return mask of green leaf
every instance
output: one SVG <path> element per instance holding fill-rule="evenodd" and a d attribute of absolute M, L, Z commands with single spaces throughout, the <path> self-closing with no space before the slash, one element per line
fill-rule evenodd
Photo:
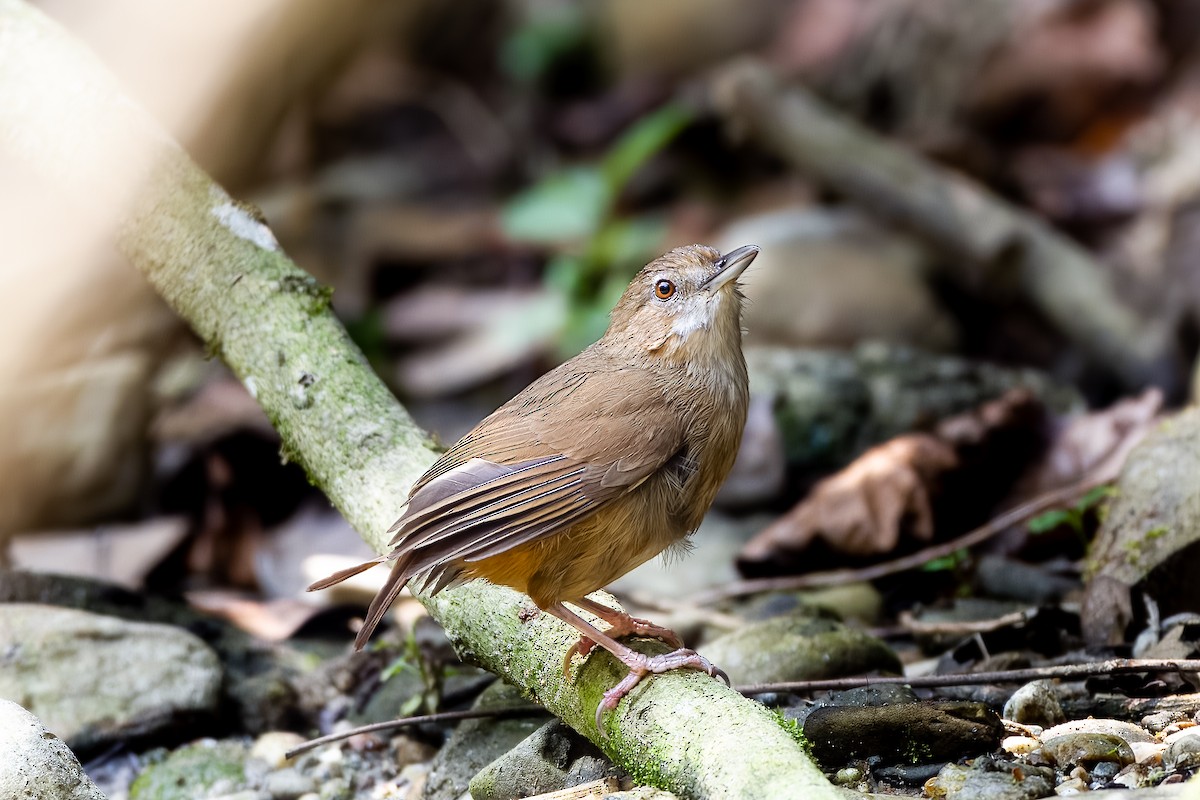
<path fill-rule="evenodd" d="M 1101 485 L 1089 490 L 1080 500 L 1076 505 L 1076 509 L 1081 512 L 1085 512 L 1115 494 L 1115 487 L 1108 485 Z"/>
<path fill-rule="evenodd" d="M 1028 528 L 1032 534 L 1042 534 L 1053 530 L 1065 524 L 1072 524 L 1073 511 L 1064 509 L 1053 509 L 1031 519 L 1028 524 Z"/>
<path fill-rule="evenodd" d="M 585 44 L 588 34 L 588 24 L 581 9 L 568 3 L 551 13 L 542 13 L 518 27 L 503 43 L 500 52 L 500 66 L 507 75 L 518 81 L 531 83 L 542 77 L 558 59 Z"/>
<path fill-rule="evenodd" d="M 550 245 L 588 239 L 598 231 L 609 210 L 613 195 L 599 171 L 591 167 L 576 167 L 553 173 L 540 182 L 513 197 L 502 211 L 501 220 L 505 234 L 514 241 Z"/>
<path fill-rule="evenodd" d="M 645 162 L 664 148 L 682 132 L 693 119 L 691 111 L 681 104 L 668 104 L 642 118 L 623 134 L 604 159 L 601 169 L 603 175 L 614 195 L 619 192 Z"/>
<path fill-rule="evenodd" d="M 418 671 L 416 667 L 410 663 L 406 656 L 399 656 L 380 672 L 380 679 L 383 683 L 407 670 Z"/>
<path fill-rule="evenodd" d="M 968 552 L 964 549 L 959 549 L 949 555 L 933 559 L 922 565 L 921 570 L 925 572 L 930 572 L 953 571 L 963 564 L 968 559 Z"/>

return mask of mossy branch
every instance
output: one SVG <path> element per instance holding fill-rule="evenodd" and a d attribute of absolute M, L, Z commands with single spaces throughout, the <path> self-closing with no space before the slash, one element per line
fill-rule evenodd
<path fill-rule="evenodd" d="M 285 450 L 378 551 L 408 487 L 435 457 L 429 441 L 376 377 L 328 307 L 328 293 L 287 258 L 255 211 L 234 201 L 206 175 L 121 90 L 100 63 L 39 12 L 17 0 L 0 0 L 0 157 L 19 161 L 58 190 L 68 211 L 101 211 L 120 249 L 248 386 L 281 434 Z M 834 797 L 835 791 L 772 713 L 700 673 L 677 672 L 647 681 L 606 718 L 607 736 L 596 730 L 592 717 L 602 691 L 617 682 L 622 670 L 606 652 L 593 655 L 566 680 L 559 665 L 576 634 L 546 614 L 521 621 L 528 600 L 509 590 L 479 582 L 423 600 L 464 655 L 502 676 L 597 743 L 633 775 L 684 796 L 697 798 Z"/>

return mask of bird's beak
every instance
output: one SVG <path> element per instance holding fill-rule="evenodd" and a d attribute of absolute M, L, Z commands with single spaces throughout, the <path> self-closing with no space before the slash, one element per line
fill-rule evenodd
<path fill-rule="evenodd" d="M 714 293 L 723 286 L 737 279 L 759 253 L 759 247 L 752 245 L 748 245 L 736 249 L 720 257 L 714 263 L 715 273 L 700 286 Z"/>

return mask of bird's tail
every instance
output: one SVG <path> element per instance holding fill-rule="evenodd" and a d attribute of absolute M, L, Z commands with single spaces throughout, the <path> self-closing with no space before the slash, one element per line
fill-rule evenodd
<path fill-rule="evenodd" d="M 310 592 L 325 589 L 342 582 L 371 568 L 387 560 L 388 556 L 380 556 L 374 559 L 334 573 L 311 584 L 306 590 Z"/>
<path fill-rule="evenodd" d="M 373 599 L 363 624 L 355 638 L 355 650 L 362 650 L 371 635 L 382 619 L 384 615 L 413 575 L 410 570 L 413 560 L 410 553 L 397 559 L 384 585 Z"/>

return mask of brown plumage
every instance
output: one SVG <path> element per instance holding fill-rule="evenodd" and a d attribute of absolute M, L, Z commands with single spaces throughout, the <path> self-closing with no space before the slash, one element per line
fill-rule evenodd
<path fill-rule="evenodd" d="M 609 329 L 601 339 L 574 358 L 542 376 L 451 447 L 413 487 L 402 515 L 393 527 L 392 553 L 319 581 L 309 589 L 326 588 L 383 561 L 394 561 L 391 574 L 372 604 L 355 644 L 360 649 L 403 587 L 412 579 L 433 591 L 479 577 L 526 593 L 539 607 L 578 628 L 584 636 L 574 652 L 586 653 L 598 643 L 631 667 L 630 676 L 607 694 L 597 713 L 614 706 L 645 674 L 683 667 L 719 672 L 692 651 L 683 650 L 650 659 L 615 640 L 631 633 L 658 637 L 681 647 L 675 634 L 590 601 L 585 597 L 686 537 L 697 528 L 734 461 L 744 426 L 748 394 L 746 368 L 741 349 L 741 296 L 735 281 L 759 250 L 742 247 L 723 257 L 711 248 L 694 245 L 670 251 L 641 269 L 613 310 Z M 585 608 L 611 624 L 606 635 L 562 604 Z"/>

